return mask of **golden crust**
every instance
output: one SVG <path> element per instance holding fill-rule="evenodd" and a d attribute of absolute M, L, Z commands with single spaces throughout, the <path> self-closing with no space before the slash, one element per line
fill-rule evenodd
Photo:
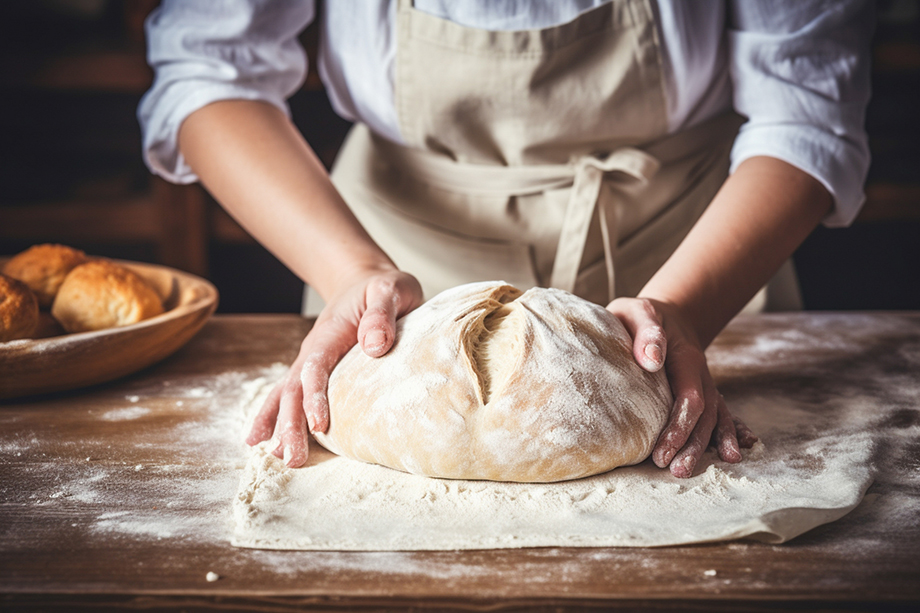
<path fill-rule="evenodd" d="M 57 244 L 43 244 L 33 246 L 10 259 L 4 267 L 3 273 L 27 284 L 35 294 L 41 307 L 46 308 L 52 305 L 54 298 L 65 278 L 75 267 L 87 261 L 87 257 L 83 251 Z"/>
<path fill-rule="evenodd" d="M 71 333 L 97 330 L 133 324 L 162 313 L 163 307 L 160 297 L 147 281 L 129 269 L 108 260 L 95 260 L 77 266 L 67 275 L 54 301 L 51 312 L 66 331 Z"/>
<path fill-rule="evenodd" d="M 39 323 L 39 311 L 38 302 L 34 294 L 25 283 L 11 277 L 0 274 L 0 342 L 32 337 Z"/>

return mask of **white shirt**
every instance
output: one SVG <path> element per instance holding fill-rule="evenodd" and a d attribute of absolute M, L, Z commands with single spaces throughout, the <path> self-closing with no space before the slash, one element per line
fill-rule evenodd
<path fill-rule="evenodd" d="M 870 159 L 863 123 L 869 96 L 869 44 L 874 24 L 873 4 L 865 0 L 657 0 L 669 132 L 676 132 L 733 108 L 747 119 L 733 146 L 731 171 L 747 158 L 763 155 L 781 159 L 817 178 L 832 194 L 836 208 L 823 220 L 826 226 L 846 226 L 855 218 L 864 200 L 863 187 Z M 177 149 L 178 128 L 188 115 L 211 102 L 228 99 L 263 100 L 288 112 L 285 100 L 301 86 L 307 71 L 307 58 L 296 37 L 315 17 L 315 0 L 164 0 L 147 20 L 148 58 L 156 73 L 154 84 L 143 98 L 138 113 L 143 133 L 144 159 L 151 170 L 173 182 L 188 183 L 198 180 Z M 402 143 L 394 102 L 395 0 L 330 0 L 324 4 L 318 69 L 335 111 L 348 120 L 365 122 L 373 131 Z M 417 9 L 468 27 L 496 30 L 538 29 L 560 25 L 607 0 L 414 0 Z"/>

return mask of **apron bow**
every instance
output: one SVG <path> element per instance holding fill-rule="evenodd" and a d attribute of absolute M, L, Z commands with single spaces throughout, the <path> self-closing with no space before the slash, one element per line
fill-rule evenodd
<path fill-rule="evenodd" d="M 446 190 L 473 195 L 496 197 L 521 196 L 571 188 L 551 273 L 549 286 L 573 292 L 577 278 L 595 208 L 599 208 L 600 227 L 603 237 L 609 301 L 615 297 L 614 259 L 617 237 L 617 206 L 600 197 L 605 178 L 608 183 L 640 181 L 644 185 L 654 176 L 660 165 L 659 161 L 647 152 L 631 147 L 622 147 L 603 157 L 589 156 L 578 157 L 566 164 L 547 164 L 504 166 L 460 162 L 422 150 L 395 146 L 381 138 L 378 145 L 388 153 L 388 162 L 404 170 L 411 169 L 411 175 L 426 183 Z"/>
<path fill-rule="evenodd" d="M 602 158 L 587 156 L 579 158 L 573 163 L 574 175 L 569 199 L 559 239 L 550 280 L 550 286 L 572 292 L 575 286 L 594 210 L 598 209 L 603 243 L 608 286 L 608 300 L 612 301 L 615 296 L 615 277 L 614 258 L 617 239 L 618 212 L 616 206 L 599 197 L 606 173 L 618 173 L 645 185 L 659 169 L 659 162 L 646 152 L 630 147 L 623 147 Z M 618 177 L 613 175 L 607 180 L 616 181 Z"/>

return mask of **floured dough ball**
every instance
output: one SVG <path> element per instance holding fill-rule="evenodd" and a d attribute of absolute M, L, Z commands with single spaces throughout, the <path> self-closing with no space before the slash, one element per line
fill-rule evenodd
<path fill-rule="evenodd" d="M 32 337 L 39 323 L 39 309 L 38 302 L 34 294 L 26 284 L 14 278 L 0 274 L 0 342 L 4 342 Z"/>
<path fill-rule="evenodd" d="M 26 283 L 36 295 L 41 307 L 46 308 L 51 307 L 55 296 L 65 278 L 73 268 L 87 261 L 85 253 L 67 246 L 55 244 L 44 244 L 33 246 L 10 259 L 4 267 L 3 273 Z"/>
<path fill-rule="evenodd" d="M 334 453 L 416 474 L 446 478 L 527 482 L 551 482 L 585 477 L 644 460 L 650 453 L 669 415 L 671 395 L 664 372 L 650 374 L 639 367 L 632 356 L 631 340 L 619 320 L 603 308 L 560 290 L 536 288 L 523 292 L 497 281 L 460 286 L 442 293 L 397 322 L 397 343 L 386 356 L 371 359 L 357 346 L 342 359 L 329 381 L 330 423 L 328 431 L 315 438 Z"/>
<path fill-rule="evenodd" d="M 162 300 L 149 283 L 136 273 L 118 264 L 105 260 L 94 260 L 74 268 L 62 284 L 52 307 L 52 314 L 67 332 L 83 332 L 133 324 L 163 312 Z"/>

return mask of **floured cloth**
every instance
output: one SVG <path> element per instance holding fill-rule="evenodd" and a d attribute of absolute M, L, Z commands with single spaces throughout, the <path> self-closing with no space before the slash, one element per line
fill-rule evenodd
<path fill-rule="evenodd" d="M 647 462 L 585 479 L 551 484 L 528 484 L 430 479 L 336 456 L 312 443 L 309 466 L 292 470 L 259 447 L 252 449 L 234 505 L 233 545 L 249 548 L 362 551 L 435 550 L 543 547 L 667 546 L 747 538 L 778 544 L 846 514 L 858 504 L 872 480 L 873 439 L 862 416 L 871 415 L 869 399 L 841 397 L 837 406 L 822 406 L 819 417 L 807 401 L 778 397 L 772 401 L 759 396 L 730 399 L 732 410 L 751 425 L 763 441 L 747 452 L 741 464 L 725 464 L 710 450 L 702 457 L 693 478 L 681 480 Z M 257 383 L 248 410 L 258 407 L 272 385 L 266 380 Z"/>

